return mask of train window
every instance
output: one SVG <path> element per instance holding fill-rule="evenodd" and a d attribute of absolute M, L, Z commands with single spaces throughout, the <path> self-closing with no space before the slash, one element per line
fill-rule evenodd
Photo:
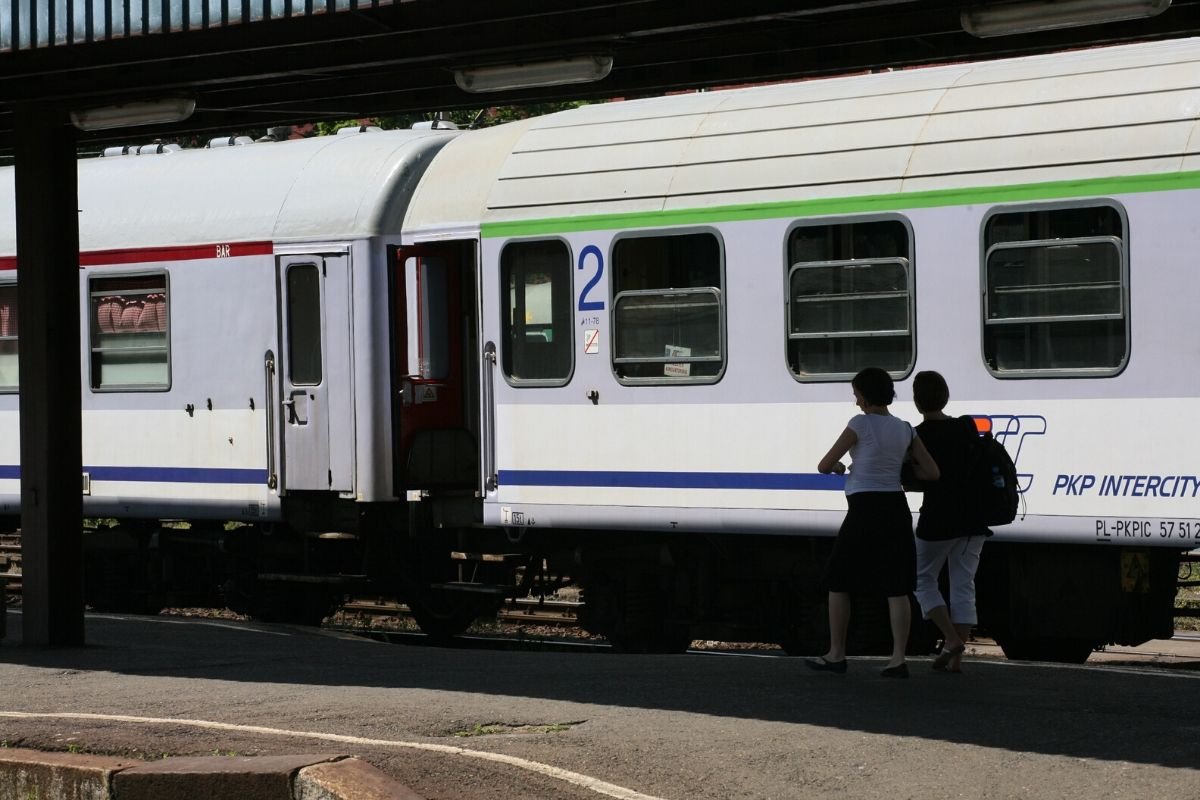
<path fill-rule="evenodd" d="M 514 242 L 506 245 L 501 255 L 501 284 L 504 288 L 505 311 L 502 317 L 503 332 L 501 352 L 503 372 L 514 385 L 564 385 L 572 375 L 572 314 L 571 255 L 566 243 L 560 240 Z"/>
<path fill-rule="evenodd" d="M 914 354 L 911 238 L 907 224 L 897 219 L 885 219 L 832 224 L 805 225 L 794 228 L 788 238 L 787 360 L 794 375 L 800 380 L 832 380 L 849 378 L 866 366 L 879 366 L 898 378 L 910 371 Z"/>
<path fill-rule="evenodd" d="M 89 316 L 91 364 L 91 387 L 96 390 L 161 390 L 169 388 L 169 306 L 166 274 L 95 278 L 89 281 L 90 312 Z"/>
<path fill-rule="evenodd" d="M 0 392 L 16 391 L 19 387 L 18 374 L 18 343 L 17 288 L 16 284 L 0 285 Z"/>
<path fill-rule="evenodd" d="M 412 376 L 428 380 L 446 379 L 451 369 L 450 345 L 451 333 L 449 273 L 445 259 L 435 256 L 408 257 L 404 267 L 405 292 L 409 330 L 407 338 L 409 370 L 416 369 Z"/>
<path fill-rule="evenodd" d="M 613 308 L 614 366 L 618 379 L 631 383 L 693 382 L 706 384 L 718 380 L 724 366 L 724 310 L 721 243 L 713 233 L 689 233 L 672 235 L 634 236 L 618 239 L 612 253 L 614 303 Z"/>
<path fill-rule="evenodd" d="M 985 224 L 984 356 L 991 372 L 1002 377 L 1017 377 L 1049 373 L 1091 376 L 1113 375 L 1123 368 L 1128 350 L 1128 289 L 1124 243 L 1124 220 L 1119 210 L 1109 204 L 1088 207 L 1046 208 L 993 214 Z"/>
<path fill-rule="evenodd" d="M 287 269 L 287 312 L 289 380 L 294 385 L 316 386 L 322 382 L 322 337 L 320 272 L 317 264 L 294 264 Z"/>

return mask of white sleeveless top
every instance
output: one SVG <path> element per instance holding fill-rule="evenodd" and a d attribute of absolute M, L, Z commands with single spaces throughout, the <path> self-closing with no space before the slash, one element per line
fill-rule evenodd
<path fill-rule="evenodd" d="M 901 467 L 915 433 L 909 423 L 890 415 L 860 414 L 849 420 L 848 426 L 857 435 L 857 442 L 848 450 L 852 461 L 845 483 L 845 493 L 849 495 L 861 492 L 903 492 L 900 480 Z"/>

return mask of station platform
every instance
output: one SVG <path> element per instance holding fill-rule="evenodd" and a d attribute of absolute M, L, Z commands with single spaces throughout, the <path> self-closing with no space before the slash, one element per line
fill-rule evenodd
<path fill-rule="evenodd" d="M 1029 785 L 1071 800 L 1195 793 L 1195 754 L 1186 747 L 1163 747 L 1191 724 L 1184 701 L 1200 681 L 1200 642 L 1182 638 L 1096 653 L 1087 666 L 1010 662 L 981 643 L 970 647 L 962 676 L 935 673 L 926 659 L 912 659 L 912 680 L 899 682 L 878 677 L 885 658 L 852 657 L 848 675 L 831 676 L 806 670 L 800 660 L 776 654 L 644 655 L 401 646 L 310 628 L 211 619 L 87 614 L 83 648 L 42 648 L 21 646 L 21 613 L 7 611 L 8 636 L 0 645 L 0 800 L 83 798 L 227 798 L 277 800 L 584 800 L 725 800 L 729 797 L 856 797 L 868 800 L 931 796 L 963 774 L 980 776 L 961 797 L 1029 796 Z M 89 793 L 41 792 L 38 786 L 61 786 L 70 766 Z"/>
<path fill-rule="evenodd" d="M 154 697 L 170 698 L 171 710 L 202 704 L 219 707 L 223 699 L 201 675 L 219 665 L 238 668 L 241 681 L 269 680 L 270 666 L 294 659 L 307 659 L 311 669 L 323 660 L 314 657 L 328 637 L 315 631 L 187 619 L 87 615 L 87 645 L 81 648 L 29 648 L 19 645 L 21 613 L 12 610 L 5 615 L 6 641 L 0 645 L 0 686 L 8 700 L 0 712 L 0 798 L 163 800 L 170 798 L 236 798 L 240 800 L 420 800 L 424 797 L 332 741 L 320 748 L 298 736 L 293 744 L 247 755 L 228 745 L 221 747 L 221 727 L 195 720 L 193 742 L 172 743 L 153 730 L 155 717 L 148 715 Z M 161 742 L 163 747 L 130 746 L 128 736 L 105 736 L 104 725 L 90 727 L 88 735 L 50 734 L 50 738 L 22 733 L 29 721 L 76 727 L 90 722 L 146 728 L 142 741 Z M 88 676 L 87 687 L 73 687 L 70 680 L 44 685 L 47 667 L 62 677 Z M 117 714 L 71 711 L 80 707 L 94 708 L 98 696 Z M 61 751 L 20 746 L 29 738 L 42 747 L 57 741 Z M 361 641 L 348 637 L 340 646 L 353 647 Z M 298 703 L 282 716 L 304 712 Z M 230 731 L 252 727 L 230 723 Z M 21 706 L 43 710 L 22 712 Z"/>

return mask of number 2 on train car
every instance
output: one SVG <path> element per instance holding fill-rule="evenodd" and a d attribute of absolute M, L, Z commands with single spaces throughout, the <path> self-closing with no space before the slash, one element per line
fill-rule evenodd
<path fill-rule="evenodd" d="M 591 290 L 596 287 L 603 275 L 604 269 L 604 262 L 601 250 L 596 245 L 588 245 L 582 249 L 579 256 L 577 269 L 585 270 L 585 263 L 589 255 L 595 255 L 596 271 L 580 293 L 578 307 L 578 311 L 602 311 L 605 307 L 604 300 L 587 300 L 588 296 Z"/>

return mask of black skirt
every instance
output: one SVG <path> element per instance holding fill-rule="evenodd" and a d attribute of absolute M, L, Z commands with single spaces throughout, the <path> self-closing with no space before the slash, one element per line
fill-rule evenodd
<path fill-rule="evenodd" d="M 840 529 L 825 571 L 824 584 L 829 591 L 881 595 L 890 597 L 906 595 L 914 592 L 916 580 L 916 556 L 911 515 L 904 492 L 861 492 L 847 496 L 849 509 Z"/>

